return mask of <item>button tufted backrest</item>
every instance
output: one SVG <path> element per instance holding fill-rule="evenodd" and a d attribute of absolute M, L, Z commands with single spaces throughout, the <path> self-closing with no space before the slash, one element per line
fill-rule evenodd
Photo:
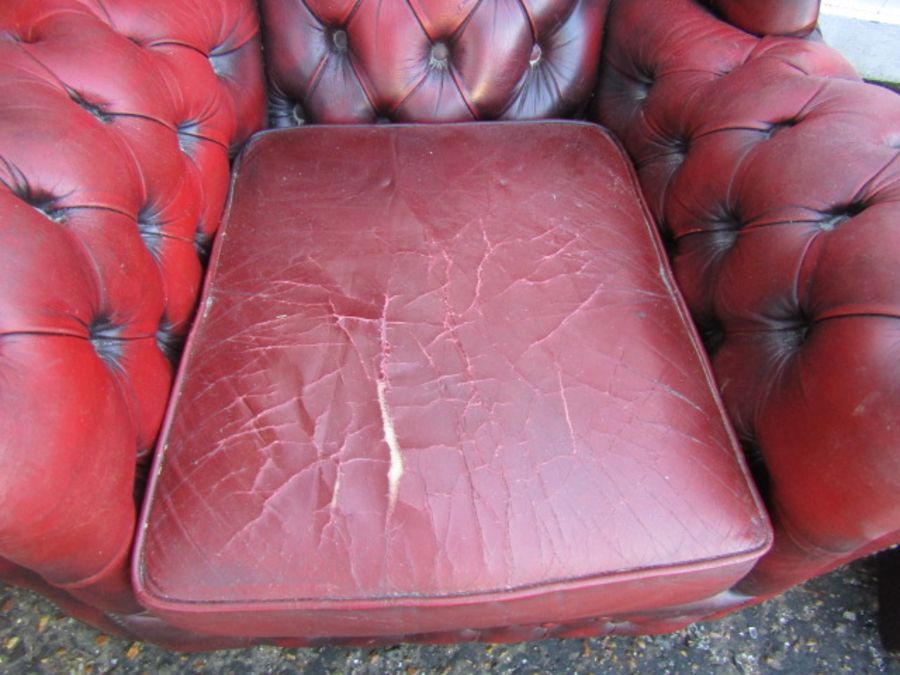
<path fill-rule="evenodd" d="M 122 586 L 134 518 L 132 494 L 136 461 L 149 454 L 156 437 L 173 376 L 172 361 L 194 311 L 206 250 L 219 222 L 229 181 L 229 151 L 263 123 L 264 99 L 256 11 L 251 0 L 154 0 L 4 0 L 0 5 L 0 504 L 0 556 L 36 572 L 54 584 L 83 590 L 114 573 Z"/>
<path fill-rule="evenodd" d="M 616 132 L 635 162 L 647 200 L 670 245 L 678 284 L 706 339 L 727 408 L 757 469 L 777 531 L 775 547 L 741 588 L 752 594 L 773 593 L 864 552 L 900 540 L 900 358 L 900 96 L 861 81 L 840 54 L 820 42 L 787 37 L 756 38 L 717 19 L 691 0 L 616 0 L 611 9 L 596 104 L 596 118 Z"/>
<path fill-rule="evenodd" d="M 814 29 L 818 18 L 820 0 L 707 0 L 708 4 L 716 10 L 725 19 L 734 25 L 757 35 L 806 35 Z"/>
<path fill-rule="evenodd" d="M 506 118 L 534 118 L 571 115 L 585 104 L 595 80 L 607 0 L 401 0 L 389 2 L 378 0 L 261 0 L 267 61 L 270 83 L 270 118 L 273 126 L 290 126 L 304 122 L 443 121 Z"/>

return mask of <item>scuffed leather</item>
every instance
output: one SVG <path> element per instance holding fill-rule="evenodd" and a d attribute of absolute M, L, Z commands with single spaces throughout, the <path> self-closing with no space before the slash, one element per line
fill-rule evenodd
<path fill-rule="evenodd" d="M 293 126 L 306 121 L 332 123 L 369 122 L 389 120 L 431 122 L 505 118 L 516 119 L 569 116 L 585 104 L 596 79 L 607 0 L 500 0 L 489 2 L 449 0 L 302 2 L 294 0 L 261 0 L 270 84 L 270 114 L 272 127 Z"/>
<path fill-rule="evenodd" d="M 54 595 L 115 612 L 140 611 L 131 595 L 127 571 L 135 516 L 133 499 L 135 463 L 150 454 L 160 425 L 173 374 L 174 349 L 187 330 L 201 282 L 201 255 L 218 224 L 229 182 L 228 149 L 262 124 L 264 101 L 256 12 L 249 0 L 213 0 L 202 2 L 123 0 L 4 0 L 0 5 L 0 505 L 0 555 L 7 559 L 0 572 L 64 589 Z"/>
<path fill-rule="evenodd" d="M 135 584 L 143 605 L 178 626 L 221 635 L 322 639 L 491 630 L 509 624 L 564 624 L 595 616 L 616 617 L 701 599 L 730 587 L 768 546 L 769 527 L 750 487 L 689 321 L 683 312 L 627 159 L 603 129 L 579 123 L 492 124 L 482 125 L 311 127 L 258 136 L 239 162 L 232 204 L 218 241 L 200 317 L 191 338 L 162 439 L 136 551 Z"/>
<path fill-rule="evenodd" d="M 777 531 L 773 551 L 738 589 L 744 593 L 764 597 L 900 538 L 900 447 L 897 443 L 900 415 L 900 268 L 895 264 L 900 245 L 900 99 L 892 92 L 862 83 L 840 54 L 820 43 L 790 38 L 754 38 L 714 18 L 688 0 L 618 0 L 612 8 L 596 104 L 596 119 L 614 130 L 636 163 L 644 193 L 671 248 L 677 281 L 705 338 L 727 408 L 759 474 Z"/>

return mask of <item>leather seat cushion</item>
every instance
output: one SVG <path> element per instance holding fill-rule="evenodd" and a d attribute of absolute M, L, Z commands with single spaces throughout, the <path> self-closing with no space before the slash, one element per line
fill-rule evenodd
<path fill-rule="evenodd" d="M 210 274 L 163 431 L 135 557 L 136 586 L 143 605 L 179 626 L 219 634 L 316 638 L 396 636 L 607 617 L 616 618 L 698 600 L 732 586 L 768 547 L 771 533 L 714 390 L 710 372 L 676 290 L 630 165 L 615 141 L 600 127 L 573 121 L 415 126 L 308 127 L 260 134 L 246 149 L 237 168 L 232 200 L 214 251 Z"/>

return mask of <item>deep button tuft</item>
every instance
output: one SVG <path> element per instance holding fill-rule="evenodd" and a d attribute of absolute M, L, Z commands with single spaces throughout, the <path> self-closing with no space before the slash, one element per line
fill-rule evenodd
<path fill-rule="evenodd" d="M 730 251 L 735 245 L 740 234 L 739 230 L 722 229 L 712 231 L 707 234 L 709 241 L 712 255 L 720 256 Z"/>
<path fill-rule="evenodd" d="M 33 205 L 35 209 L 42 213 L 53 222 L 60 223 L 64 223 L 66 220 L 66 209 L 54 206 L 54 202 L 53 201 Z"/>
<path fill-rule="evenodd" d="M 703 343 L 706 350 L 710 357 L 714 355 L 725 341 L 726 335 L 724 328 L 717 316 L 712 316 L 703 320 L 698 320 L 697 326 Z"/>
<path fill-rule="evenodd" d="M 682 162 L 687 155 L 690 148 L 690 142 L 688 138 L 682 135 L 678 135 L 673 137 L 668 141 L 668 145 L 671 149 L 671 154 L 680 158 Z"/>
<path fill-rule="evenodd" d="M 630 79 L 633 85 L 633 95 L 636 101 L 644 101 L 649 95 L 649 93 L 656 81 L 656 73 L 652 68 L 644 66 L 638 65 L 635 72 L 635 76 Z"/>
<path fill-rule="evenodd" d="M 227 54 L 224 55 L 216 54 L 214 50 L 208 55 L 208 60 L 211 68 L 217 77 L 222 78 L 227 77 L 228 73 L 228 63 Z"/>
<path fill-rule="evenodd" d="M 295 103 L 291 108 L 291 118 L 294 123 L 298 126 L 305 124 L 305 112 L 301 103 Z"/>
<path fill-rule="evenodd" d="M 798 125 L 802 121 L 798 118 L 791 118 L 771 123 L 764 129 L 762 131 L 765 135 L 766 139 L 770 139 L 784 130 L 792 128 Z"/>
<path fill-rule="evenodd" d="M 542 61 L 543 55 L 543 51 L 541 47 L 538 43 L 535 43 L 532 48 L 531 53 L 529 59 L 529 63 L 531 67 L 535 67 Z"/>
<path fill-rule="evenodd" d="M 66 209 L 58 205 L 58 198 L 49 192 L 32 188 L 18 168 L 4 161 L 13 178 L 12 184 L 5 183 L 14 195 L 54 222 L 63 223 L 66 219 Z"/>
<path fill-rule="evenodd" d="M 276 128 L 284 128 L 298 126 L 302 125 L 306 123 L 306 113 L 302 102 L 292 100 L 281 94 L 270 92 L 268 99 L 268 110 L 270 122 L 270 126 Z"/>
<path fill-rule="evenodd" d="M 348 35 L 346 30 L 338 28 L 331 31 L 331 43 L 333 48 L 336 52 L 343 53 L 348 51 Z"/>
<path fill-rule="evenodd" d="M 182 152 L 192 157 L 195 149 L 195 148 L 200 139 L 198 133 L 199 125 L 194 120 L 187 120 L 177 125 L 176 130 L 179 146 Z"/>
<path fill-rule="evenodd" d="M 632 93 L 634 100 L 641 102 L 645 100 L 649 95 L 652 85 L 641 80 L 633 80 L 633 91 Z"/>
<path fill-rule="evenodd" d="M 771 484 L 771 477 L 767 468 L 760 444 L 757 438 L 742 438 L 741 441 L 742 448 L 749 468 L 757 486 L 762 494 L 763 498 L 768 498 Z"/>
<path fill-rule="evenodd" d="M 161 256 L 161 248 L 163 233 L 162 223 L 158 216 L 146 205 L 138 212 L 137 223 L 140 235 L 147 249 L 156 260 L 159 260 Z"/>
<path fill-rule="evenodd" d="M 88 102 L 81 94 L 73 89 L 66 87 L 66 91 L 70 99 L 97 119 L 104 123 L 108 123 L 113 119 L 110 115 L 104 111 L 100 105 Z"/>
<path fill-rule="evenodd" d="M 118 368 L 123 354 L 123 342 L 120 336 L 120 329 L 113 324 L 112 320 L 107 315 L 98 315 L 88 327 L 89 339 L 96 354 L 109 368 Z"/>
<path fill-rule="evenodd" d="M 818 226 L 821 231 L 832 231 L 845 223 L 865 210 L 866 204 L 858 202 L 851 202 L 853 203 L 838 207 L 824 214 L 823 218 L 818 221 Z"/>
<path fill-rule="evenodd" d="M 845 215 L 831 214 L 820 220 L 818 226 L 820 230 L 827 232 L 833 231 L 849 219 L 849 217 Z"/>
<path fill-rule="evenodd" d="M 198 227 L 195 231 L 193 242 L 195 250 L 202 264 L 205 266 L 208 262 L 211 251 L 212 243 L 212 239 L 210 235 L 206 234 L 203 230 Z"/>
<path fill-rule="evenodd" d="M 736 232 L 740 230 L 745 226 L 740 216 L 732 209 L 727 207 L 722 209 L 722 213 L 715 221 L 715 225 L 714 229 L 721 231 L 729 231 Z"/>
<path fill-rule="evenodd" d="M 437 42 L 432 45 L 430 56 L 430 65 L 435 68 L 443 69 L 448 67 L 450 54 L 449 46 L 442 42 Z"/>
<path fill-rule="evenodd" d="M 795 325 L 782 331 L 780 331 L 785 342 L 788 347 L 794 350 L 800 349 L 808 340 L 812 330 L 812 321 L 806 317 L 801 315 L 798 319 Z"/>
<path fill-rule="evenodd" d="M 654 68 L 648 66 L 637 64 L 636 67 L 636 79 L 650 86 L 655 82 L 657 78 L 656 73 Z"/>
<path fill-rule="evenodd" d="M 173 365 L 177 363 L 182 352 L 184 340 L 183 337 L 174 333 L 172 325 L 165 315 L 161 320 L 155 336 L 157 347 L 163 354 Z"/>

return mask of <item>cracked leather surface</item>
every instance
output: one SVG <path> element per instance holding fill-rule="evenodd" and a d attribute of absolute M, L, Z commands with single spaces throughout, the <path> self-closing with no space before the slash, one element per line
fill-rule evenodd
<path fill-rule="evenodd" d="M 900 250 L 900 98 L 889 90 L 863 83 L 840 54 L 818 41 L 778 37 L 756 38 L 716 19 L 690 0 L 618 0 L 611 9 L 596 104 L 596 119 L 615 132 L 636 163 L 644 194 L 671 249 L 677 283 L 706 341 L 727 409 L 755 465 L 777 533 L 773 550 L 736 590 L 753 597 L 771 595 L 835 566 L 900 541 L 900 359 L 900 273 L 895 261 Z"/>
<path fill-rule="evenodd" d="M 314 127 L 257 136 L 239 162 L 232 204 L 219 238 L 197 325 L 192 334 L 163 435 L 136 555 L 136 584 L 143 604 L 177 625 L 211 633 L 304 638 L 415 634 L 622 615 L 701 599 L 731 586 L 768 545 L 768 523 L 752 491 L 693 333 L 678 299 L 627 159 L 601 128 L 575 122 L 489 125 Z"/>

